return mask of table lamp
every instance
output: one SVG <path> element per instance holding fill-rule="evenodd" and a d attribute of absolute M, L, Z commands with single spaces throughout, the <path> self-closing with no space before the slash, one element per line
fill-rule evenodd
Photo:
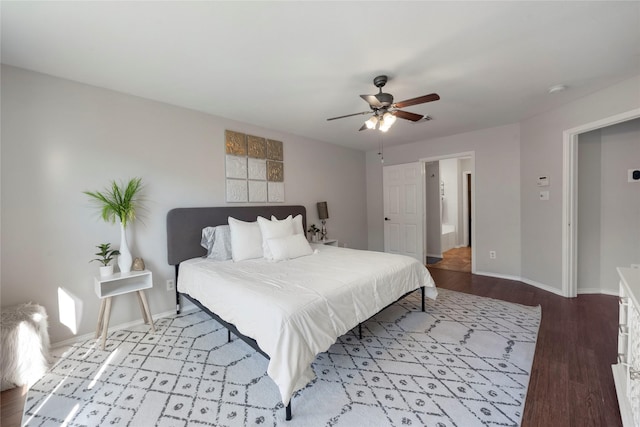
<path fill-rule="evenodd" d="M 327 237 L 326 220 L 329 218 L 327 202 L 326 201 L 324 202 L 318 202 L 317 205 L 319 219 L 320 219 L 322 224 L 321 235 L 321 239 L 325 241 Z"/>

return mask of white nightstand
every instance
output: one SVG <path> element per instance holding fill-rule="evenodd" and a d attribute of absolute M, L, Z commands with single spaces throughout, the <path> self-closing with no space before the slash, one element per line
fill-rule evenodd
<path fill-rule="evenodd" d="M 152 276 L 151 271 L 145 270 L 141 271 L 132 271 L 128 273 L 117 273 L 113 275 L 105 277 L 95 277 L 94 281 L 96 295 L 102 300 L 99 312 L 98 323 L 96 333 L 96 339 L 102 334 L 102 350 L 105 346 L 111 307 L 111 299 L 115 296 L 132 292 L 137 292 L 143 319 L 145 324 L 150 324 L 152 330 L 155 332 L 155 328 L 144 291 L 153 287 Z"/>
<path fill-rule="evenodd" d="M 318 240 L 317 243 L 327 245 L 339 247 L 337 239 L 326 239 L 324 240 Z"/>

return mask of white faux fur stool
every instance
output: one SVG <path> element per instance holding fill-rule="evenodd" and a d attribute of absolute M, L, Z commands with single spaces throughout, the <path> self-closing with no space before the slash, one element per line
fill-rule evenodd
<path fill-rule="evenodd" d="M 28 303 L 15 306 L 0 308 L 1 323 L 0 361 L 1 383 L 1 390 L 25 385 L 30 387 L 47 371 L 49 359 L 49 342 L 47 316 L 44 306 Z"/>

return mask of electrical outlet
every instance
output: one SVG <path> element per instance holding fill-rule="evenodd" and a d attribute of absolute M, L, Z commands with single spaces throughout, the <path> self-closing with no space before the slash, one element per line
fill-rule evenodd
<path fill-rule="evenodd" d="M 174 279 L 169 279 L 166 281 L 166 285 L 167 291 L 171 291 L 175 290 L 175 283 Z"/>
<path fill-rule="evenodd" d="M 490 251 L 489 254 L 490 259 L 496 259 L 496 251 Z"/>

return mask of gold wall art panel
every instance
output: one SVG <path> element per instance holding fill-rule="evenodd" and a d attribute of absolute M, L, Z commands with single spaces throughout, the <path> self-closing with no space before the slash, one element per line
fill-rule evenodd
<path fill-rule="evenodd" d="M 284 167 L 282 162 L 271 161 L 267 161 L 267 180 L 273 182 L 284 182 Z"/>
<path fill-rule="evenodd" d="M 279 203 L 285 202 L 283 148 L 283 142 L 230 130 L 225 130 L 225 162 L 226 202 L 244 203 L 248 202 Z"/>
<path fill-rule="evenodd" d="M 230 154 L 238 156 L 247 156 L 247 142 L 246 135 L 243 133 L 227 130 L 225 132 L 225 138 L 226 154 Z"/>
<path fill-rule="evenodd" d="M 267 151 L 266 146 L 266 142 L 265 138 L 253 136 L 251 135 L 247 135 L 248 156 L 254 158 L 261 159 L 265 159 Z"/>
<path fill-rule="evenodd" d="M 267 139 L 267 159 L 272 160 L 283 161 L 283 145 L 282 141 L 273 140 Z"/>

